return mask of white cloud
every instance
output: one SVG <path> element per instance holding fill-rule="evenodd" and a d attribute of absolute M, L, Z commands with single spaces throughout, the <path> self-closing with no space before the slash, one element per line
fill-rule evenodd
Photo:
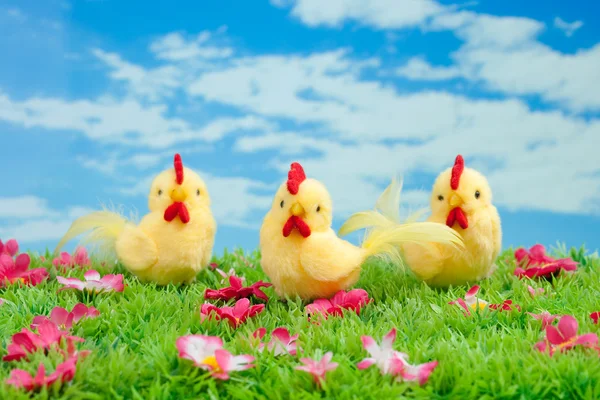
<path fill-rule="evenodd" d="M 4 220 L 0 224 L 0 238 L 4 239 L 13 238 L 17 239 L 21 243 L 33 243 L 48 240 L 53 240 L 61 238 L 70 226 L 73 220 L 91 211 L 89 208 L 78 206 L 72 207 L 63 212 L 49 208 L 47 200 L 42 198 L 30 195 L 16 197 L 8 197 L 0 198 L 0 220 Z"/>
<path fill-rule="evenodd" d="M 118 54 L 106 52 L 100 49 L 93 49 L 91 53 L 113 70 L 110 74 L 111 79 L 125 82 L 130 93 L 136 96 L 154 101 L 164 97 L 171 96 L 177 88 L 181 87 L 181 70 L 176 67 L 171 65 L 149 70 L 123 60 Z"/>
<path fill-rule="evenodd" d="M 296 0 L 291 12 L 305 24 L 312 27 L 321 25 L 337 27 L 350 20 L 379 29 L 403 29 L 419 26 L 424 32 L 444 30 L 453 31 L 457 37 L 464 41 L 464 45 L 452 55 L 455 65 L 447 66 L 433 66 L 425 62 L 422 56 L 415 57 L 397 71 L 402 76 L 417 80 L 441 80 L 461 77 L 484 84 L 486 89 L 515 95 L 538 95 L 547 102 L 561 106 L 576 112 L 600 110 L 600 67 L 600 44 L 573 54 L 560 53 L 536 39 L 546 28 L 543 23 L 529 18 L 486 15 L 442 5 L 436 1 L 396 0 L 334 0 L 327 2 L 316 0 Z M 584 24 L 579 20 L 569 24 L 557 17 L 554 22 L 555 27 L 564 30 L 568 37 Z"/>
<path fill-rule="evenodd" d="M 19 22 L 23 22 L 27 20 L 27 16 L 18 8 L 14 7 L 4 9 L 0 11 L 3 11 L 5 15 L 14 20 Z"/>
<path fill-rule="evenodd" d="M 326 26 L 339 27 L 345 22 L 350 20 L 360 24 L 381 29 L 396 29 L 417 26 L 428 18 L 443 11 L 444 7 L 432 0 L 330 0 L 326 1 L 316 0 L 295 0 L 291 13 L 295 17 L 299 19 L 308 26 Z M 288 5 L 280 1 L 271 2 L 280 7 Z"/>
<path fill-rule="evenodd" d="M 82 133 L 90 139 L 108 143 L 115 143 L 133 146 L 144 146 L 152 148 L 163 148 L 178 143 L 193 141 L 213 141 L 233 132 L 260 129 L 273 126 L 272 124 L 258 117 L 248 116 L 236 118 L 215 118 L 203 126 L 197 128 L 181 118 L 170 118 L 166 116 L 169 108 L 165 105 L 144 105 L 133 99 L 118 100 L 108 97 L 100 98 L 94 101 L 86 100 L 70 101 L 58 98 L 30 98 L 21 102 L 13 100 L 0 91 L 0 119 L 26 128 L 39 127 L 50 130 L 70 130 Z"/>
<path fill-rule="evenodd" d="M 444 80 L 456 78 L 461 76 L 461 73 L 459 69 L 455 67 L 434 67 L 432 66 L 420 57 L 416 57 L 411 59 L 403 66 L 397 69 L 396 72 L 399 76 L 403 76 L 410 79 L 421 80 Z"/>
<path fill-rule="evenodd" d="M 102 174 L 115 176 L 119 170 L 124 167 L 126 168 L 131 166 L 139 170 L 146 170 L 154 167 L 164 162 L 165 159 L 173 157 L 175 153 L 180 153 L 183 157 L 187 154 L 192 154 L 205 153 L 210 151 L 214 151 L 213 147 L 208 145 L 196 145 L 192 146 L 186 146 L 180 149 L 170 149 L 158 152 L 147 153 L 137 152 L 133 153 L 129 152 L 115 152 L 105 155 L 101 158 L 92 158 L 88 156 L 79 156 L 77 159 L 83 167 L 100 172 Z"/>
<path fill-rule="evenodd" d="M 584 25 L 582 21 L 578 20 L 570 23 L 565 21 L 559 17 L 555 17 L 554 22 L 554 27 L 559 29 L 563 31 L 567 37 L 570 37 L 578 30 Z"/>
<path fill-rule="evenodd" d="M 226 47 L 209 45 L 208 42 L 214 35 L 208 31 L 203 31 L 193 40 L 189 41 L 184 38 L 180 32 L 174 32 L 166 35 L 153 42 L 150 46 L 150 50 L 155 53 L 158 59 L 173 61 L 180 61 L 204 59 L 222 59 L 231 57 L 234 53 L 232 48 Z M 224 31 L 221 29 L 218 33 Z"/>
<path fill-rule="evenodd" d="M 600 44 L 581 50 L 574 54 L 564 54 L 538 41 L 537 37 L 545 30 L 544 23 L 527 18 L 513 17 L 500 17 L 464 11 L 436 16 L 428 26 L 429 30 L 454 30 L 456 35 L 465 42 L 457 51 L 450 55 L 456 64 L 446 67 L 433 66 L 424 61 L 422 57 L 415 57 L 397 71 L 402 75 L 417 80 L 436 80 L 463 77 L 471 81 L 482 83 L 486 89 L 516 95 L 538 95 L 547 102 L 562 106 L 577 112 L 592 110 L 600 110 L 600 98 L 596 95 L 600 89 L 600 69 L 594 66 L 600 64 Z"/>
<path fill-rule="evenodd" d="M 0 218 L 32 218 L 44 216 L 55 216 L 59 214 L 49 209 L 46 200 L 35 196 L 26 195 L 28 196 L 8 197 L 0 197 Z"/>

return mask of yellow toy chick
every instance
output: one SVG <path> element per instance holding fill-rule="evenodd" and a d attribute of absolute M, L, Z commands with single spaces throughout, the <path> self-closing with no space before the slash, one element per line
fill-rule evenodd
<path fill-rule="evenodd" d="M 211 258 L 216 230 L 216 224 L 210 209 L 210 198 L 206 185 L 197 173 L 183 166 L 180 154 L 174 156 L 174 168 L 163 171 L 153 180 L 148 198 L 149 213 L 142 219 L 138 226 L 116 213 L 108 211 L 99 211 L 76 219 L 55 249 L 56 253 L 72 238 L 89 231 L 86 241 L 95 242 L 111 253 L 115 252 L 119 261 L 132 273 L 145 282 L 154 282 L 160 285 L 194 282 L 198 272 L 208 264 Z"/>
<path fill-rule="evenodd" d="M 404 259 L 415 275 L 432 287 L 442 287 L 463 285 L 481 280 L 491 275 L 495 269 L 495 261 L 501 249 L 502 234 L 500 218 L 496 208 L 492 204 L 492 192 L 486 178 L 480 173 L 470 168 L 465 168 L 463 156 L 457 155 L 454 166 L 442 172 L 437 178 L 433 186 L 430 202 L 432 212 L 427 221 L 453 228 L 462 237 L 465 247 L 461 248 L 438 243 L 434 243 L 426 248 L 412 243 L 404 243 L 401 248 Z M 360 227 L 381 227 L 400 223 L 386 212 L 368 216 L 362 215 L 353 216 L 348 220 L 356 226 L 356 218 L 361 221 Z"/>
<path fill-rule="evenodd" d="M 288 180 L 281 185 L 276 194 L 271 207 L 264 219 L 260 232 L 261 266 L 273 284 L 276 292 L 280 297 L 297 296 L 305 300 L 321 297 L 328 298 L 340 290 L 345 290 L 357 282 L 360 274 L 361 266 L 369 256 L 378 256 L 399 262 L 398 246 L 405 242 L 420 241 L 447 243 L 460 242 L 460 237 L 452 230 L 440 224 L 416 223 L 375 231 L 367 235 L 360 248 L 339 238 L 332 229 L 332 202 L 326 187 L 316 179 L 307 179 L 302 166 L 298 163 L 293 163 L 288 174 Z"/>

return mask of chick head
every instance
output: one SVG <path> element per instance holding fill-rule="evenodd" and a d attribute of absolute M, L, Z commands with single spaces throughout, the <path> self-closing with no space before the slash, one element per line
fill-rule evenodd
<path fill-rule="evenodd" d="M 485 208 L 492 203 L 492 192 L 487 180 L 482 174 L 475 170 L 464 166 L 464 158 L 459 154 L 456 158 L 454 166 L 443 171 L 437 178 L 433 186 L 430 202 L 433 215 L 445 216 L 447 226 L 453 227 L 456 223 L 465 230 L 468 226 L 469 217 L 474 215 L 477 211 Z"/>
<path fill-rule="evenodd" d="M 210 197 L 205 183 L 199 175 L 191 169 L 184 167 L 180 155 L 176 154 L 174 158 L 174 168 L 167 169 L 155 177 L 151 185 L 151 189 L 148 198 L 148 205 L 151 212 L 165 212 L 165 220 L 170 221 L 179 216 L 181 222 L 185 223 L 189 222 L 189 210 L 194 210 L 199 208 L 208 209 L 210 206 Z"/>
<path fill-rule="evenodd" d="M 303 168 L 299 163 L 292 163 L 288 176 L 288 180 L 280 186 L 274 198 L 268 217 L 271 221 L 281 227 L 283 236 L 300 235 L 306 238 L 313 232 L 322 232 L 327 230 L 331 227 L 332 219 L 332 202 L 326 187 L 320 182 L 314 179 L 306 178 Z"/>

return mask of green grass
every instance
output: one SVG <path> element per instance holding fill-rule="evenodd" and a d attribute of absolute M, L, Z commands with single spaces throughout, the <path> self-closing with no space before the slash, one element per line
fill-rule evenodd
<path fill-rule="evenodd" d="M 53 307 L 59 305 L 69 309 L 81 300 L 100 309 L 99 318 L 84 320 L 74 327 L 73 334 L 86 338 L 79 348 L 91 350 L 91 354 L 78 364 L 77 373 L 72 383 L 42 391 L 34 398 L 93 399 L 381 399 L 395 398 L 504 399 L 579 398 L 592 399 L 600 397 L 600 362 L 597 354 L 587 349 L 575 349 L 551 358 L 534 350 L 533 345 L 544 337 L 539 323 L 525 313 L 546 310 L 554 314 L 571 314 L 580 322 L 580 333 L 600 331 L 588 315 L 600 309 L 600 263 L 597 256 L 585 256 L 583 252 L 572 250 L 571 255 L 582 264 L 574 275 L 539 283 L 550 295 L 530 298 L 526 283 L 513 276 L 512 252 L 507 251 L 499 259 L 499 269 L 492 279 L 481 282 L 480 297 L 497 304 L 508 297 L 523 307 L 521 312 L 485 312 L 466 318 L 459 308 L 446 303 L 464 295 L 467 288 L 459 287 L 445 291 L 433 290 L 409 275 L 396 272 L 390 266 L 367 263 L 357 287 L 366 288 L 373 300 L 359 315 L 349 313 L 343 318 L 332 318 L 319 325 L 308 323 L 300 300 L 277 301 L 272 288 L 264 290 L 272 298 L 264 312 L 236 330 L 213 321 L 200 324 L 199 311 L 205 287 L 219 287 L 220 276 L 209 270 L 203 271 L 194 285 L 181 288 L 144 285 L 125 271 L 125 292 L 84 298 L 73 290 L 57 293 L 58 285 L 49 263 L 34 259 L 32 266 L 47 265 L 52 272 L 49 280 L 34 288 L 11 287 L 0 290 L 0 296 L 8 301 L 0 307 L 1 356 L 5 354 L 11 335 L 30 324 L 34 315 L 48 315 Z M 395 349 L 408 353 L 413 364 L 438 359 L 439 365 L 426 385 L 395 383 L 374 368 L 359 372 L 355 364 L 367 356 L 360 342 L 360 335 L 371 335 L 378 340 L 393 327 L 399 329 Z M 178 357 L 175 342 L 178 336 L 199 333 L 222 336 L 226 348 L 236 354 L 252 354 L 257 357 L 256 368 L 234 374 L 228 382 L 217 381 Z M 317 357 L 331 350 L 340 367 L 328 374 L 323 390 L 317 389 L 308 374 L 294 370 L 299 357 L 275 357 L 253 350 L 247 339 L 255 329 L 263 326 L 270 330 L 281 325 L 300 335 L 299 342 L 306 356 Z M 226 254 L 218 261 L 226 271 L 232 267 L 250 283 L 266 277 L 260 268 L 259 253 L 247 255 L 248 267 L 238 254 Z M 23 361 L 0 364 L 0 399 L 27 399 L 30 395 L 3 384 L 13 367 L 35 372 L 38 362 L 49 358 L 37 353 L 30 363 Z M 74 270 L 70 275 L 82 278 L 84 271 Z M 103 274 L 108 270 L 96 265 Z M 52 372 L 55 365 L 47 364 Z"/>

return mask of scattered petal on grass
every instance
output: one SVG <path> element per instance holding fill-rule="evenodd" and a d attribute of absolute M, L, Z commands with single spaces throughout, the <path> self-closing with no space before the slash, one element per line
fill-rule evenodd
<path fill-rule="evenodd" d="M 91 266 L 91 262 L 89 258 L 87 250 L 83 247 L 78 247 L 72 255 L 67 252 L 62 252 L 59 257 L 55 258 L 52 263 L 55 267 L 59 267 L 63 269 L 72 268 L 78 266 L 83 267 L 87 267 Z"/>
<path fill-rule="evenodd" d="M 360 371 L 374 365 L 378 367 L 382 375 L 391 375 L 395 377 L 397 381 L 418 381 L 420 385 L 425 384 L 433 370 L 437 367 L 438 361 L 433 361 L 417 365 L 412 365 L 408 363 L 408 354 L 393 350 L 393 345 L 396 339 L 397 330 L 394 328 L 384 336 L 380 346 L 371 336 L 362 336 L 361 339 L 363 346 L 367 351 L 371 357 L 364 359 L 356 365 Z"/>
<path fill-rule="evenodd" d="M 518 266 L 513 273 L 520 278 L 550 278 L 560 273 L 560 271 L 576 271 L 578 263 L 570 258 L 555 259 L 546 255 L 544 245 L 538 244 L 530 248 L 529 251 L 523 248 L 518 248 L 515 254 Z"/>
<path fill-rule="evenodd" d="M 90 270 L 84 273 L 84 282 L 76 278 L 66 278 L 61 276 L 57 276 L 57 281 L 65 286 L 58 291 L 70 289 L 74 289 L 82 291 L 97 292 L 97 293 L 114 291 L 117 292 L 123 292 L 124 288 L 123 279 L 123 275 L 121 274 L 116 275 L 108 274 L 103 277 L 95 270 Z"/>
<path fill-rule="evenodd" d="M 563 352 L 579 345 L 590 348 L 596 349 L 598 345 L 598 336 L 593 333 L 589 333 L 581 335 L 577 335 L 578 327 L 578 323 L 574 317 L 569 315 L 561 317 L 557 326 L 550 325 L 546 326 L 546 337 L 544 341 L 536 344 L 535 347 L 542 352 L 548 352 L 551 356 L 557 351 Z"/>
<path fill-rule="evenodd" d="M 0 298 L 0 305 L 3 305 L 5 301 L 4 299 Z"/>
<path fill-rule="evenodd" d="M 300 361 L 305 365 L 298 366 L 294 368 L 297 370 L 304 371 L 312 375 L 316 383 L 320 386 L 323 382 L 325 380 L 325 376 L 328 371 L 334 370 L 338 367 L 338 363 L 334 362 L 331 362 L 333 356 L 333 352 L 327 352 L 322 358 L 321 360 L 316 360 L 309 358 L 301 358 Z"/>
<path fill-rule="evenodd" d="M 70 357 L 65 361 L 57 366 L 54 373 L 47 376 L 43 363 L 40 363 L 36 376 L 32 376 L 29 372 L 19 369 L 12 370 L 10 376 L 6 381 L 7 384 L 13 386 L 18 389 L 24 389 L 27 391 L 34 391 L 44 387 L 48 387 L 52 385 L 57 381 L 63 383 L 71 381 L 74 377 L 76 372 L 76 367 L 79 357 L 84 356 L 85 353 L 79 353 L 81 354 Z"/>
<path fill-rule="evenodd" d="M 590 314 L 590 318 L 593 320 L 594 324 L 598 324 L 598 321 L 600 316 L 600 312 L 594 312 Z"/>
<path fill-rule="evenodd" d="M 488 302 L 478 298 L 476 296 L 480 289 L 481 286 L 475 285 L 468 290 L 465 295 L 464 299 L 460 298 L 450 302 L 448 304 L 452 305 L 456 304 L 463 308 L 466 316 L 471 316 L 471 310 L 475 311 L 476 309 L 483 310 L 488 306 Z"/>
<path fill-rule="evenodd" d="M 382 375 L 391 373 L 391 367 L 392 359 L 396 357 L 404 357 L 408 355 L 393 350 L 393 344 L 395 341 L 397 332 L 394 327 L 389 333 L 384 336 L 380 345 L 370 336 L 362 336 L 361 340 L 365 349 L 369 353 L 371 357 L 363 359 L 357 366 L 360 370 L 365 369 L 375 364 L 379 368 Z"/>
<path fill-rule="evenodd" d="M 536 314 L 528 312 L 529 316 L 530 315 L 537 320 L 542 321 L 542 329 L 545 330 L 547 326 L 552 324 L 555 319 L 559 317 L 558 315 L 553 315 L 546 311 L 541 312 L 543 313 L 537 314 Z"/>
<path fill-rule="evenodd" d="M 527 286 L 527 287 L 530 294 L 532 298 L 542 294 L 546 291 L 545 290 L 544 288 L 534 288 L 530 285 Z"/>
<path fill-rule="evenodd" d="M 72 346 L 75 341 L 83 342 L 84 339 L 77 337 L 68 335 L 68 333 L 59 329 L 58 326 L 51 321 L 47 320 L 40 323 L 37 327 L 37 333 L 32 332 L 24 328 L 19 332 L 13 335 L 7 349 L 8 354 L 3 357 L 4 361 L 20 360 L 27 357 L 27 355 L 42 349 L 48 350 L 52 347 L 66 341 L 68 346 Z"/>
<path fill-rule="evenodd" d="M 271 285 L 273 284 L 264 282 L 262 280 L 255 283 L 248 287 L 243 287 L 241 278 L 234 276 L 229 276 L 229 280 L 230 286 L 228 287 L 216 290 L 214 289 L 206 289 L 204 297 L 206 299 L 221 300 L 225 300 L 225 301 L 233 299 L 238 300 L 242 298 L 246 298 L 253 296 L 264 301 L 268 301 L 268 296 L 260 288 L 273 286 Z"/>
<path fill-rule="evenodd" d="M 251 363 L 255 357 L 248 355 L 241 355 L 235 356 L 223 348 L 223 342 L 221 338 L 215 336 L 193 335 L 187 335 L 177 339 L 176 346 L 179 352 L 179 357 L 193 361 L 196 366 L 210 372 L 213 377 L 223 380 L 227 380 L 230 378 L 229 373 L 235 371 L 240 371 L 255 367 Z"/>
<path fill-rule="evenodd" d="M 305 308 L 309 315 L 320 314 L 326 318 L 330 315 L 343 317 L 343 309 L 353 311 L 357 314 L 360 314 L 362 307 L 371 301 L 367 292 L 362 289 L 354 289 L 347 292 L 342 290 L 338 292 L 330 299 L 318 299 L 305 307 Z"/>
<path fill-rule="evenodd" d="M 521 307 L 518 305 L 512 303 L 512 300 L 508 299 L 509 300 L 504 300 L 503 303 L 497 304 L 490 304 L 488 305 L 489 309 L 493 310 L 504 311 L 510 311 L 514 310 L 521 311 Z"/>
<path fill-rule="evenodd" d="M 271 352 L 276 356 L 287 354 L 294 356 L 297 354 L 297 344 L 295 343 L 299 336 L 298 334 L 291 336 L 288 330 L 283 327 L 275 328 L 271 334 L 272 338 L 267 344 L 263 343 L 260 343 L 259 348 L 262 352 L 266 349 Z M 259 328 L 253 333 L 253 337 L 258 338 L 262 340 L 267 332 L 265 328 Z"/>
<path fill-rule="evenodd" d="M 73 325 L 85 317 L 92 318 L 99 316 L 99 311 L 93 307 L 88 307 L 82 303 L 77 303 L 71 312 L 61 307 L 56 307 L 51 311 L 50 318 L 43 316 L 35 316 L 30 328 L 33 330 L 45 321 L 50 321 L 57 325 L 60 329 L 67 330 L 71 329 Z"/>
<path fill-rule="evenodd" d="M 220 308 L 210 304 L 206 303 L 201 306 L 201 322 L 208 318 L 214 317 L 217 320 L 221 320 L 225 319 L 229 321 L 230 325 L 234 328 L 236 328 L 240 325 L 246 322 L 247 319 L 255 316 L 264 310 L 264 304 L 254 305 L 251 306 L 249 299 L 244 298 L 237 301 L 233 307 L 225 306 Z"/>
<path fill-rule="evenodd" d="M 428 380 L 431 374 L 438 364 L 438 360 L 416 365 L 412 365 L 408 363 L 406 358 L 402 358 L 398 357 L 393 360 L 392 365 L 392 374 L 396 376 L 396 381 L 412 382 L 417 381 L 420 385 L 424 385 Z"/>
<path fill-rule="evenodd" d="M 0 288 L 6 286 L 6 284 L 22 283 L 31 286 L 35 286 L 47 279 L 49 274 L 45 268 L 29 269 L 31 260 L 29 255 L 24 253 L 14 256 L 10 255 L 10 253 L 0 254 Z"/>

